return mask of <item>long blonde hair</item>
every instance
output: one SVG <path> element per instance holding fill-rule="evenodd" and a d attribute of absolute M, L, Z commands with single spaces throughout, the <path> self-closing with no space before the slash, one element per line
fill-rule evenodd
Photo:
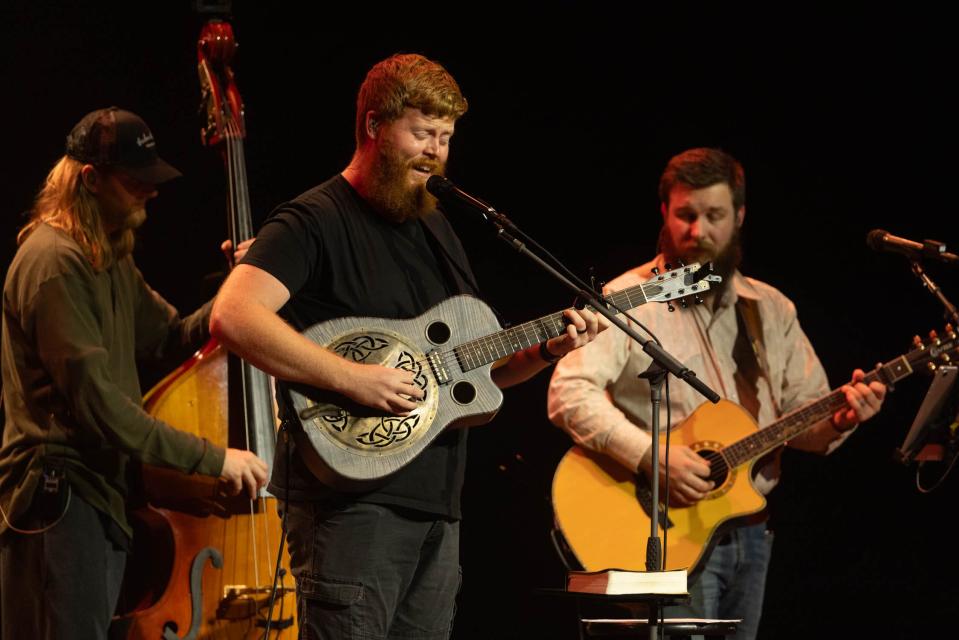
<path fill-rule="evenodd" d="M 132 252 L 134 244 L 133 230 L 126 229 L 111 236 L 105 233 L 100 205 L 95 196 L 84 183 L 81 175 L 84 163 L 64 155 L 51 170 L 35 200 L 29 221 L 19 232 L 17 238 L 18 245 L 22 244 L 38 225 L 45 223 L 68 234 L 79 246 L 96 271 L 102 271 Z"/>

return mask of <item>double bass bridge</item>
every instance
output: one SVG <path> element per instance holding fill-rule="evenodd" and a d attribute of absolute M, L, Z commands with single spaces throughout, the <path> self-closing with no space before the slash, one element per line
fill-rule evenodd
<path fill-rule="evenodd" d="M 265 619 L 259 618 L 261 612 L 269 609 L 272 597 L 272 587 L 268 586 L 251 587 L 244 585 L 226 585 L 223 589 L 223 596 L 217 607 L 216 615 L 217 619 L 233 621 L 257 619 L 255 624 L 262 628 L 266 623 Z M 293 625 L 294 620 L 291 612 L 289 616 L 273 619 L 270 624 L 273 629 L 284 629 Z M 288 594 L 295 593 L 295 589 L 291 587 L 278 586 L 276 590 L 276 599 L 280 599 Z"/>

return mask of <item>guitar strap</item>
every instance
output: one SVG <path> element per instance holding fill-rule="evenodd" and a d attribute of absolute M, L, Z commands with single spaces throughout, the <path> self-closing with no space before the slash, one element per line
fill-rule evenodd
<path fill-rule="evenodd" d="M 755 360 L 755 365 L 758 365 L 758 372 L 765 377 L 770 388 L 770 396 L 775 414 L 780 416 L 780 410 L 773 391 L 767 354 L 763 340 L 762 321 L 759 313 L 758 304 L 755 300 L 739 297 L 736 303 L 739 331 L 744 334 L 751 348 L 751 352 Z M 757 410 L 753 416 L 758 418 L 758 399 L 757 401 Z"/>

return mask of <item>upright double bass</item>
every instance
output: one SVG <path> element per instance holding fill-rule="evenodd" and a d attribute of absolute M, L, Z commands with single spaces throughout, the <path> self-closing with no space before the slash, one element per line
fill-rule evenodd
<path fill-rule="evenodd" d="M 262 489 L 255 501 L 224 497 L 212 480 L 151 467 L 145 475 L 150 505 L 134 513 L 135 551 L 126 575 L 123 595 L 124 611 L 114 622 L 116 633 L 132 640 L 192 640 L 198 638 L 261 638 L 269 627 L 271 638 L 296 638 L 294 590 L 286 553 L 280 553 L 282 532 L 274 498 Z M 145 410 L 158 418 L 178 426 L 193 426 L 194 433 L 224 447 L 246 448 L 272 465 L 276 430 L 270 377 L 229 353 L 212 339 L 200 351 L 154 387 L 144 398 Z M 201 131 L 204 144 L 221 149 L 227 175 L 229 236 L 235 246 L 253 236 L 243 145 L 245 130 L 242 101 L 230 65 L 237 48 L 230 23 L 211 19 L 203 28 L 197 46 L 204 124 Z"/>

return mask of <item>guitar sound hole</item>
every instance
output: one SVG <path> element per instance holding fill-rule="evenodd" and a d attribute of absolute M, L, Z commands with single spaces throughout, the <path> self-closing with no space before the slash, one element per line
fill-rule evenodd
<path fill-rule="evenodd" d="M 716 451 L 706 449 L 702 449 L 695 452 L 710 463 L 710 474 L 709 479 L 714 482 L 717 489 L 725 484 L 729 474 L 729 470 L 726 467 L 725 461 L 720 453 Z"/>
<path fill-rule="evenodd" d="M 457 403 L 465 405 L 469 404 L 475 400 L 476 396 L 476 389 L 470 382 L 461 381 L 454 384 L 451 390 L 451 394 L 453 398 Z"/>
<path fill-rule="evenodd" d="M 450 327 L 444 322 L 437 321 L 429 324 L 426 330 L 426 334 L 428 339 L 431 343 L 439 345 L 444 344 L 450 339 L 451 335 Z"/>

